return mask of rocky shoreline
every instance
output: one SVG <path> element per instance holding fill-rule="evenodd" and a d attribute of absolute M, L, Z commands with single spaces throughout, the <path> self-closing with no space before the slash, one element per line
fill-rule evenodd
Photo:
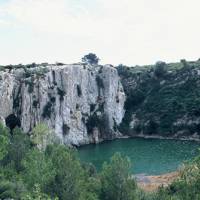
<path fill-rule="evenodd" d="M 128 136 L 122 137 L 119 139 L 124 138 L 139 138 L 150 139 L 154 139 L 169 140 L 176 140 L 187 141 L 191 141 L 200 142 L 200 137 L 199 137 L 195 135 L 191 136 L 186 136 L 188 137 L 184 136 L 180 137 L 181 136 L 177 137 L 178 136 L 165 137 L 157 135 L 147 135 L 139 134 L 141 135 Z"/>

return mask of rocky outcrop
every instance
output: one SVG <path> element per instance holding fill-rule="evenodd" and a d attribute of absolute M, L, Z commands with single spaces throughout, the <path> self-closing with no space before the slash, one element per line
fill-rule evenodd
<path fill-rule="evenodd" d="M 5 120 L 9 115 L 14 114 L 20 120 L 22 129 L 28 133 L 36 125 L 41 122 L 45 123 L 51 128 L 55 130 L 55 134 L 66 144 L 80 145 L 99 142 L 103 140 L 115 138 L 121 135 L 116 128 L 121 122 L 124 115 L 124 107 L 125 95 L 116 69 L 110 65 L 100 66 L 84 65 L 86 64 L 79 64 L 56 66 L 39 66 L 32 68 L 25 68 L 5 69 L 0 72 L 0 118 Z"/>

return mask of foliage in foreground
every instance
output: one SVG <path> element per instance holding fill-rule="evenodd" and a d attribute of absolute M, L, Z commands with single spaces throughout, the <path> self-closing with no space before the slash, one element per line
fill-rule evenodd
<path fill-rule="evenodd" d="M 49 200 L 53 199 L 68 200 L 96 200 L 100 199 L 121 200 L 119 199 L 128 200 L 134 199 L 134 197 L 136 186 L 134 179 L 131 179 L 130 168 L 130 161 L 126 158 L 122 158 L 120 154 L 116 154 L 109 163 L 104 164 L 102 172 L 98 174 L 95 169 L 91 164 L 81 164 L 76 154 L 76 150 L 57 143 L 51 144 L 44 142 L 45 135 L 49 135 L 48 130 L 41 124 L 32 131 L 32 138 L 23 133 L 20 129 L 16 129 L 10 134 L 8 129 L 0 125 L 0 195 L 0 199 L 6 199 L 6 198 L 30 200 L 34 199 Z"/>
<path fill-rule="evenodd" d="M 124 158 L 117 152 L 108 163 L 104 163 L 101 172 L 97 173 L 93 165 L 89 164 L 81 164 L 74 149 L 65 146 L 57 143 L 52 144 L 44 143 L 43 137 L 49 132 L 40 124 L 33 132 L 34 137 L 30 137 L 23 133 L 20 129 L 16 129 L 10 134 L 8 129 L 0 125 L 0 199 L 33 200 L 121 200 L 200 200 L 200 156 L 195 158 L 192 162 L 187 164 L 181 172 L 181 177 L 166 188 L 160 188 L 156 193 L 146 193 L 138 189 L 137 185 L 130 172 L 130 162 L 128 158 Z M 46 130 L 45 134 L 40 130 Z"/>

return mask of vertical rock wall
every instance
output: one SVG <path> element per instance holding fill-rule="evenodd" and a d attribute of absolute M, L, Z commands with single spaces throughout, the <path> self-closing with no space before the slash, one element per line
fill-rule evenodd
<path fill-rule="evenodd" d="M 103 140 L 115 138 L 120 135 L 117 130 L 117 126 L 121 122 L 124 115 L 124 107 L 125 95 L 116 69 L 110 65 L 102 66 L 93 66 L 81 64 L 74 64 L 72 65 L 40 67 L 27 69 L 22 68 L 18 69 L 8 70 L 0 72 L 0 115 L 1 119 L 6 119 L 9 115 L 14 113 L 21 120 L 21 125 L 24 131 L 28 132 L 37 124 L 41 122 L 47 123 L 49 127 L 55 130 L 55 134 L 66 144 L 80 145 L 99 142 Z"/>

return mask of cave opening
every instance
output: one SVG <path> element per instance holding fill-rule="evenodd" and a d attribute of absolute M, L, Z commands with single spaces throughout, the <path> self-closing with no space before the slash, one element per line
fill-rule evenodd
<path fill-rule="evenodd" d="M 10 127 L 11 132 L 14 128 L 18 127 L 21 127 L 21 123 L 19 118 L 16 116 L 14 115 L 16 114 L 11 114 L 5 119 L 6 125 L 9 129 Z"/>

